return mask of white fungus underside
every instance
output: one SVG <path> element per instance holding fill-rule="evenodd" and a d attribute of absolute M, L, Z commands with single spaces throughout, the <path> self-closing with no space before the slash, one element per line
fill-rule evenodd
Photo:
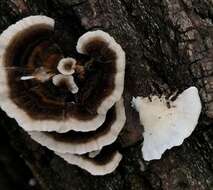
<path fill-rule="evenodd" d="M 7 29 L 0 35 L 0 73 L 1 77 L 0 84 L 1 82 L 0 95 L 0 105 L 2 109 L 6 112 L 9 117 L 15 118 L 18 124 L 23 128 L 28 131 L 55 131 L 61 133 L 66 132 L 70 130 L 79 131 L 83 131 L 85 132 L 95 130 L 102 125 L 105 120 L 107 110 L 118 100 L 120 99 L 123 91 L 123 85 L 125 62 L 125 58 L 124 53 L 120 46 L 107 34 L 102 32 L 107 39 L 113 41 L 109 44 L 116 47 L 115 49 L 117 52 L 119 58 L 117 62 L 122 68 L 122 72 L 118 72 L 116 76 L 116 87 L 113 93 L 107 98 L 103 102 L 99 109 L 99 110 L 103 108 L 96 117 L 88 121 L 81 121 L 74 118 L 70 118 L 65 121 L 63 120 L 59 121 L 49 120 L 37 120 L 30 118 L 26 112 L 20 108 L 10 99 L 9 95 L 9 91 L 7 79 L 6 68 L 4 68 L 4 57 L 6 49 L 10 44 L 12 40 L 19 32 L 23 32 L 24 30 L 36 25 L 44 24 L 50 27 L 54 28 L 54 20 L 48 17 L 44 16 L 31 16 L 26 18 L 25 18 L 12 25 Z M 79 39 L 78 46 L 81 47 L 79 44 L 83 45 L 82 38 L 90 35 L 87 34 Z M 96 34 L 93 31 L 92 35 Z"/>
<path fill-rule="evenodd" d="M 88 43 L 91 39 L 100 37 L 102 40 L 108 44 L 108 47 L 114 51 L 117 57 L 116 64 L 115 84 L 115 86 L 113 92 L 107 98 L 103 100 L 97 111 L 100 114 L 105 114 L 115 103 L 115 102 L 119 101 L 122 95 L 124 87 L 124 83 L 125 65 L 125 53 L 119 44 L 115 41 L 113 37 L 112 37 L 108 34 L 107 33 L 100 30 L 95 30 L 97 31 L 88 32 L 81 36 L 78 41 L 77 46 L 76 48 L 79 53 L 86 54 L 86 52 L 84 52 L 84 45 Z"/>
<path fill-rule="evenodd" d="M 133 103 L 140 115 L 140 119 L 141 123 L 144 127 L 144 140 L 142 148 L 143 158 L 148 161 L 155 159 L 160 159 L 162 154 L 168 149 L 170 149 L 175 146 L 181 145 L 183 143 L 184 139 L 191 135 L 197 124 L 201 110 L 201 103 L 198 92 L 197 88 L 193 87 L 190 87 L 181 94 L 178 97 L 175 101 L 171 103 L 171 107 L 169 110 L 166 104 L 165 97 L 159 99 L 156 95 L 152 97 L 152 102 L 150 102 L 149 98 L 144 98 L 138 97 L 133 99 Z"/>
<path fill-rule="evenodd" d="M 79 155 L 70 154 L 68 153 L 64 154 L 55 152 L 55 154 L 62 158 L 67 162 L 70 164 L 75 165 L 87 171 L 93 175 L 105 175 L 113 172 L 118 166 L 122 158 L 122 155 L 118 152 L 115 153 L 115 155 L 112 160 L 104 165 L 98 165 L 93 162 L 89 160 L 87 160 L 83 157 Z"/>
<path fill-rule="evenodd" d="M 110 130 L 105 134 L 97 138 L 94 138 L 92 141 L 82 144 L 63 142 L 59 142 L 57 141 L 53 138 L 42 132 L 29 132 L 30 135 L 32 139 L 33 139 L 42 145 L 54 151 L 61 153 L 62 153 L 83 154 L 97 150 L 99 150 L 103 147 L 113 143 L 117 138 L 125 123 L 126 119 L 124 107 L 123 102 L 122 98 L 120 101 L 116 103 L 116 119 L 114 123 L 112 125 Z"/>

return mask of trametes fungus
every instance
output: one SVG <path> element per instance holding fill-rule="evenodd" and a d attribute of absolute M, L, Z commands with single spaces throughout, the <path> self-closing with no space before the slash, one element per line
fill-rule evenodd
<path fill-rule="evenodd" d="M 8 27 L 0 36 L 0 66 L 1 84 L 0 93 L 2 97 L 0 100 L 0 105 L 10 118 L 15 118 L 19 125 L 28 132 L 33 139 L 43 145 L 52 150 L 70 164 L 74 164 L 86 170 L 94 175 L 104 175 L 113 171 L 118 165 L 122 157 L 120 153 L 114 149 L 112 143 L 115 142 L 125 123 L 126 119 L 122 96 L 124 85 L 125 61 L 125 53 L 117 42 L 108 34 L 100 30 L 86 33 L 80 37 L 77 43 L 77 53 L 84 58 L 76 59 L 72 57 L 64 57 L 62 48 L 54 40 L 54 20 L 45 16 L 30 16 L 19 21 L 15 24 Z"/>
<path fill-rule="evenodd" d="M 71 92 L 71 93 L 75 94 L 77 93 L 79 89 L 77 85 L 74 80 L 74 77 L 72 76 L 75 72 L 76 64 L 76 60 L 72 58 L 64 58 L 63 60 L 62 58 L 58 64 L 57 68 L 58 70 L 61 74 L 59 74 L 55 75 L 52 79 L 54 85 L 59 86 L 61 88 L 66 88 L 70 90 Z"/>
<path fill-rule="evenodd" d="M 1 50 L 0 48 L 1 82 L 0 94 L 4 95 L 4 100 L 0 102 L 1 107 L 10 117 L 15 118 L 20 126 L 29 131 L 54 131 L 62 133 L 70 130 L 81 131 L 85 132 L 95 130 L 103 124 L 105 120 L 107 111 L 120 99 L 123 92 L 124 83 L 125 61 L 125 54 L 122 49 L 109 34 L 99 30 L 86 33 L 80 37 L 77 43 L 77 51 L 81 54 L 86 54 L 89 60 L 81 61 L 71 58 L 64 58 L 63 51 L 52 38 L 54 27 L 54 20 L 45 16 L 31 16 L 18 21 L 16 24 L 12 25 L 1 34 L 0 38 Z"/>
<path fill-rule="evenodd" d="M 201 103 L 198 92 L 197 88 L 193 87 L 190 87 L 177 97 L 175 101 L 167 100 L 164 95 L 160 98 L 156 96 L 152 96 L 151 99 L 147 97 L 146 98 L 138 97 L 133 99 L 133 104 L 137 111 L 139 112 L 141 124 L 144 126 L 144 134 L 143 132 L 144 140 L 142 150 L 143 156 L 145 160 L 160 159 L 162 154 L 168 149 L 182 144 L 185 138 L 191 135 L 197 124 L 201 110 Z"/>

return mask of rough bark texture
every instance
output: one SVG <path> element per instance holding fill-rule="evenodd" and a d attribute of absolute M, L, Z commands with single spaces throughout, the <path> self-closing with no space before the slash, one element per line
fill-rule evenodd
<path fill-rule="evenodd" d="M 30 168 L 44 190 L 126 190 L 184 190 L 213 190 L 213 132 L 212 128 L 213 108 L 213 22 L 213 0 L 91 0 L 0 0 L 0 32 L 16 21 L 28 15 L 43 14 L 56 19 L 56 36 L 60 36 L 59 41 L 68 55 L 74 51 L 76 42 L 79 36 L 86 31 L 99 28 L 109 32 L 123 47 L 127 55 L 127 62 L 124 94 L 127 118 L 127 123 L 118 141 L 122 153 L 124 157 L 118 169 L 111 174 L 103 177 L 95 177 L 76 167 L 68 164 L 43 147 L 32 141 L 28 135 L 18 126 L 14 120 L 8 118 L 2 111 L 0 125 L 9 135 L 11 145 L 24 160 Z M 138 114 L 131 108 L 130 103 L 132 96 L 144 96 L 163 92 L 170 93 L 177 89 L 181 91 L 192 85 L 198 86 L 203 104 L 203 110 L 199 124 L 193 134 L 180 146 L 166 152 L 160 160 L 148 162 L 143 161 L 141 153 L 142 128 L 139 124 Z M 24 176 L 22 169 L 16 168 L 15 164 L 8 166 L 3 158 L 4 152 L 0 156 L 0 165 L 4 168 L 13 168 L 16 176 Z M 8 157 L 17 158 L 11 152 Z M 0 169 L 0 175 L 6 176 Z M 0 189 L 6 189 L 6 186 L 0 186 Z M 14 183 L 21 180 L 15 178 Z"/>

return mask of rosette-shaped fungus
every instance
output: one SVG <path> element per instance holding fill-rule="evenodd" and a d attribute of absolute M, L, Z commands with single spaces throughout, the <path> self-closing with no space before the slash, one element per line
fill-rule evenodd
<path fill-rule="evenodd" d="M 1 85 L 0 92 L 1 96 L 0 103 L 1 108 L 6 112 L 8 116 L 15 119 L 21 127 L 27 131 L 34 140 L 53 151 L 69 163 L 77 165 L 82 168 L 95 175 L 103 175 L 112 172 L 118 165 L 122 157 L 111 145 L 116 140 L 126 121 L 125 112 L 122 97 L 124 85 L 125 61 L 125 54 L 119 44 L 108 34 L 99 30 L 86 33 L 80 37 L 77 43 L 77 51 L 79 55 L 78 59 L 71 57 L 64 57 L 62 48 L 54 41 L 54 20 L 45 16 L 31 16 L 21 20 L 4 31 L 0 36 L 0 65 Z"/>
<path fill-rule="evenodd" d="M 160 98 L 156 96 L 152 96 L 151 99 L 147 97 L 147 98 L 138 97 L 133 99 L 133 104 L 137 111 L 139 112 L 141 124 L 144 126 L 144 134 L 143 132 L 144 140 L 142 150 L 143 156 L 145 160 L 160 159 L 162 154 L 168 149 L 182 144 L 185 138 L 191 135 L 197 124 L 201 110 L 201 103 L 198 92 L 197 88 L 193 87 L 190 87 L 178 96 L 175 101 L 167 100 L 164 95 Z"/>
<path fill-rule="evenodd" d="M 125 54 L 122 49 L 109 34 L 99 30 L 86 33 L 80 37 L 77 43 L 77 49 L 78 53 L 86 55 L 88 59 L 84 61 L 76 60 L 72 58 L 65 58 L 60 47 L 55 43 L 52 37 L 54 29 L 54 20 L 45 16 L 30 16 L 12 25 L 1 34 L 0 38 L 1 50 L 0 48 L 1 82 L 1 86 L 0 93 L 2 97 L 0 103 L 1 107 L 10 117 L 15 118 L 20 126 L 29 131 L 50 131 L 65 132 L 70 130 L 81 131 L 88 131 L 95 130 L 102 125 L 105 120 L 107 111 L 120 99 L 123 91 L 125 66 Z"/>

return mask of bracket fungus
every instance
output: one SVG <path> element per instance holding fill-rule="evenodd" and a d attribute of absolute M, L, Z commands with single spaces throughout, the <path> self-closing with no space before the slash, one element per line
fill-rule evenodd
<path fill-rule="evenodd" d="M 162 154 L 168 149 L 182 144 L 185 138 L 191 135 L 197 124 L 201 110 L 201 103 L 197 88 L 191 87 L 184 91 L 177 97 L 175 101 L 166 100 L 165 96 L 160 97 L 156 96 L 152 96 L 151 99 L 147 97 L 146 98 L 138 97 L 133 99 L 133 105 L 139 113 L 141 123 L 144 127 L 144 140 L 142 148 L 143 158 L 148 161 L 155 159 L 160 159 Z"/>
<path fill-rule="evenodd" d="M 125 54 L 120 45 L 108 34 L 100 30 L 88 32 L 79 38 L 76 48 L 78 54 L 77 58 L 73 57 L 66 57 L 63 53 L 63 47 L 59 46 L 54 38 L 54 20 L 46 16 L 37 15 L 39 16 L 29 16 L 8 27 L 0 36 L 0 65 L 1 85 L 0 92 L 1 96 L 0 103 L 0 107 L 6 112 L 9 117 L 14 118 L 21 127 L 26 130 L 31 137 L 37 142 L 53 151 L 69 163 L 74 164 L 86 170 L 94 175 L 103 175 L 112 172 L 118 165 L 122 157 L 114 148 L 112 144 L 117 138 L 125 123 L 126 119 L 122 96 L 124 87 L 125 61 Z"/>
<path fill-rule="evenodd" d="M 21 20 L 7 28 L 0 36 L 0 41 L 1 47 L 0 51 L 1 79 L 1 85 L 0 94 L 5 98 L 0 100 L 0 106 L 11 118 L 15 118 L 19 125 L 28 131 L 54 131 L 62 133 L 72 130 L 86 132 L 95 130 L 103 124 L 105 120 L 107 111 L 121 98 L 124 86 L 125 60 L 125 54 L 120 45 L 108 34 L 100 30 L 88 32 L 79 38 L 76 49 L 79 55 L 84 54 L 89 60 L 82 61 L 72 58 L 65 58 L 59 45 L 55 42 L 53 37 L 54 31 L 54 20 L 45 16 L 31 16 Z M 62 83 L 63 88 L 60 88 L 59 78 L 63 78 Z M 64 84 L 69 86 L 64 89 Z"/>

